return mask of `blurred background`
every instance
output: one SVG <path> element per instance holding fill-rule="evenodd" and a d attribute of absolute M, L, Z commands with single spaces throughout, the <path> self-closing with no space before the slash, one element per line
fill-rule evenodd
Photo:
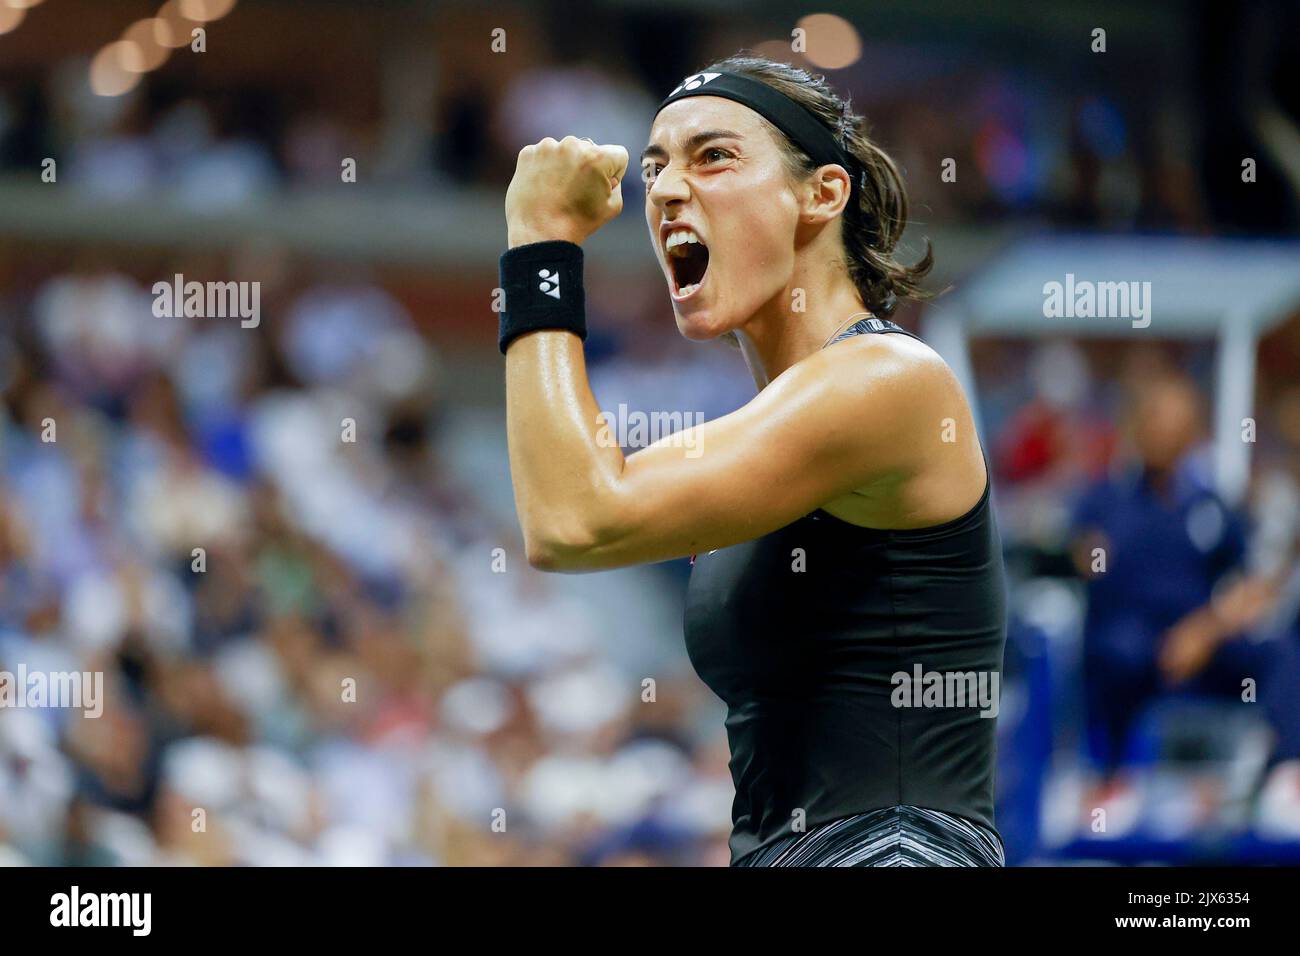
<path fill-rule="evenodd" d="M 502 201 L 518 148 L 546 136 L 583 135 L 640 153 L 656 103 L 688 73 L 743 48 L 826 73 L 902 167 L 914 202 L 908 249 L 933 240 L 944 297 L 895 317 L 933 342 L 967 382 L 993 468 L 1012 608 L 1001 709 L 997 817 L 1011 863 L 1300 863 L 1300 176 L 1300 14 L 1295 3 L 887 2 L 799 5 L 771 2 L 428 3 L 409 0 L 0 0 L 0 671 L 99 671 L 106 675 L 102 718 L 66 709 L 0 708 L 0 864 L 725 865 L 731 796 L 722 706 L 690 671 L 680 633 L 687 560 L 578 577 L 529 570 L 512 510 L 492 290 L 505 237 Z M 588 243 L 588 359 L 601 407 L 721 416 L 752 398 L 753 383 L 734 349 L 680 339 L 640 215 L 642 183 L 628 176 L 624 216 Z M 1045 317 L 1043 285 L 1066 278 L 1151 283 L 1151 320 Z M 260 320 L 156 316 L 152 286 L 184 280 L 259 283 Z"/>

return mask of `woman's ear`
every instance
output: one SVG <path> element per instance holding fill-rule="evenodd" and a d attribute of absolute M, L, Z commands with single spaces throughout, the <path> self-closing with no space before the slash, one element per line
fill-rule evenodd
<path fill-rule="evenodd" d="M 821 167 L 813 172 L 809 178 L 803 217 L 804 221 L 810 223 L 821 223 L 830 221 L 842 213 L 851 197 L 851 180 L 848 173 L 839 165 L 833 164 Z"/>

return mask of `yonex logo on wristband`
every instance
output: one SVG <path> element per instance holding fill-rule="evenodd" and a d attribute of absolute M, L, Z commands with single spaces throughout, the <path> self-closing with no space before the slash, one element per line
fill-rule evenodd
<path fill-rule="evenodd" d="M 564 330 L 586 340 L 585 301 L 583 282 L 583 256 L 581 246 L 571 242 L 555 240 L 525 244 L 509 249 L 502 255 L 499 265 L 500 284 L 505 300 L 500 315 L 498 346 L 504 355 L 511 341 L 527 333 L 549 329 Z"/>
<path fill-rule="evenodd" d="M 559 274 L 558 269 L 552 271 L 542 268 L 538 274 L 542 280 L 539 284 L 539 290 L 545 294 L 558 300 L 561 298 Z"/>
<path fill-rule="evenodd" d="M 721 74 L 716 72 L 708 73 L 696 74 L 686 77 L 679 86 L 672 90 L 669 96 L 675 95 L 682 90 L 694 90 L 716 78 Z"/>

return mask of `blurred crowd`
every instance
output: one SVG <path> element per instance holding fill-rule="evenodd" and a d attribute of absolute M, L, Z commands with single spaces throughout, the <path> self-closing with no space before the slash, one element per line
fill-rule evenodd
<path fill-rule="evenodd" d="M 438 354 L 392 297 L 364 277 L 338 271 L 286 293 L 282 310 L 248 330 L 235 319 L 157 319 L 142 284 L 90 262 L 51 279 L 9 313 L 0 347 L 0 671 L 104 672 L 106 700 L 98 720 L 67 709 L 0 709 L 0 858 L 36 863 L 438 863 L 715 862 L 724 851 L 731 793 L 724 744 L 692 714 L 703 693 L 673 671 L 647 676 L 618 666 L 610 653 L 611 623 L 527 565 L 508 516 L 491 515 L 439 460 Z"/>
<path fill-rule="evenodd" d="M 647 674 L 618 657 L 617 621 L 526 566 L 509 513 L 490 506 L 448 461 L 438 347 L 415 327 L 405 307 L 362 268 L 316 266 L 266 293 L 262 324 L 245 330 L 237 318 L 157 319 L 145 284 L 93 256 L 4 301 L 6 333 L 0 341 L 0 671 L 103 672 L 103 717 L 57 708 L 0 708 L 0 859 L 36 863 L 723 863 L 731 792 L 719 710 L 685 668 Z M 1144 717 L 1165 699 L 1211 699 L 1240 717 L 1243 677 L 1259 685 L 1249 733 L 1227 716 L 1229 750 L 1264 741 L 1255 764 L 1206 764 L 1215 779 L 1246 773 L 1247 825 L 1275 838 L 1300 839 L 1300 762 L 1296 651 L 1300 644 L 1300 388 L 1266 379 L 1250 495 L 1232 504 L 1214 494 L 1197 357 L 1134 346 L 1109 364 L 1074 341 L 1004 344 L 977 352 L 980 393 L 1013 589 L 1050 577 L 1077 583 L 1077 598 L 1056 624 L 1077 639 L 1084 698 L 1077 725 L 1089 785 L 1073 795 L 1076 830 L 1094 807 L 1112 808 L 1111 836 L 1140 825 L 1149 772 L 1171 764 L 1134 751 Z M 735 352 L 642 333 L 603 355 L 595 336 L 592 381 L 602 404 L 726 413 L 752 393 Z M 1187 818 L 1187 838 L 1225 807 L 1219 791 Z M 665 594 L 680 586 L 681 561 L 653 585 Z"/>
<path fill-rule="evenodd" d="M 555 44 L 544 57 L 531 45 L 525 55 L 432 65 L 439 79 L 427 96 L 385 94 L 373 81 L 357 87 L 250 79 L 201 85 L 168 67 L 120 97 L 96 97 L 85 82 L 86 58 L 72 57 L 41 75 L 15 76 L 0 89 L 0 171 L 31 174 L 47 156 L 59 158 L 62 180 L 101 197 L 169 196 L 202 209 L 249 202 L 282 188 L 325 187 L 340 182 L 342 157 L 357 160 L 359 190 L 504 188 L 519 147 L 547 136 L 572 134 L 623 145 L 635 156 L 644 145 L 655 105 L 681 76 L 697 68 L 728 27 L 704 18 L 687 30 L 672 31 L 688 42 L 664 56 L 615 56 L 601 34 L 601 20 L 571 24 L 582 36 Z M 873 136 L 895 157 L 909 179 L 918 219 L 953 224 L 1030 217 L 1061 226 L 1207 232 L 1224 210 L 1211 214 L 1204 171 L 1198 168 L 1196 117 L 1168 103 L 1158 118 L 1141 80 L 1144 61 L 1112 55 L 1080 92 L 1074 69 L 1087 64 L 1086 52 L 1030 60 L 952 36 L 926 43 L 892 41 L 867 35 L 858 61 L 828 74 L 868 119 Z M 213 28 L 249 44 L 264 44 L 237 12 Z M 464 26 L 464 37 L 441 42 L 466 48 L 484 42 Z M 514 43 L 537 43 L 541 29 Z M 640 185 L 631 176 L 624 185 L 633 193 Z"/>

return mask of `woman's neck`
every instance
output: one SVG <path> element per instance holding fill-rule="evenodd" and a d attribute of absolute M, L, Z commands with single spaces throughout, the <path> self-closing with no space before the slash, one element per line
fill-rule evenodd
<path fill-rule="evenodd" d="M 796 278 L 736 331 L 742 352 L 759 389 L 796 363 L 820 350 L 836 332 L 843 329 L 852 315 L 866 311 L 860 295 L 846 273 L 816 283 L 801 284 Z"/>

